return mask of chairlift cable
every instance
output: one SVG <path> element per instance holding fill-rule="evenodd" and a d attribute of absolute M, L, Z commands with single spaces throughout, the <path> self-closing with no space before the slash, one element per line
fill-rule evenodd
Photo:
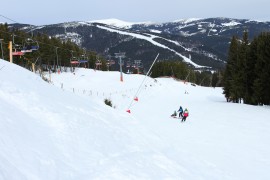
<path fill-rule="evenodd" d="M 19 22 L 5 16 L 0 14 L 0 16 L 11 21 L 15 23 L 21 24 L 23 24 Z M 54 47 L 57 47 L 57 46 L 41 42 L 40 42 L 36 40 L 35 39 L 36 42 L 42 44 Z M 26 38 L 21 36 L 15 35 L 14 35 L 14 31 L 13 33 L 10 33 L 3 31 L 0 30 L 1 32 L 9 34 L 16 36 L 22 38 Z M 37 32 L 41 34 L 49 36 L 47 34 L 37 31 Z M 58 47 L 58 48 L 65 50 L 69 50 L 70 52 L 70 49 L 69 49 Z M 31 28 L 32 26 L 33 28 L 33 25 L 29 24 Z M 32 29 L 31 31 L 33 31 Z"/>
<path fill-rule="evenodd" d="M 68 49 L 60 47 L 46 43 L 35 40 L 37 43 L 50 46 L 56 48 L 56 47 L 63 50 L 72 51 L 71 49 Z M 0 29 L 0 32 L 4 33 L 9 34 L 12 36 L 14 34 L 14 36 L 16 36 L 23 39 L 24 38 L 26 37 L 19 36 L 14 33 L 9 33 L 10 32 L 1 31 Z M 7 44 L 9 43 L 4 43 Z"/>
<path fill-rule="evenodd" d="M 39 44 L 41 44 L 53 47 L 57 49 L 59 48 L 60 49 L 70 51 L 74 51 L 69 49 L 64 48 L 49 44 L 42 42 L 39 41 L 34 39 L 33 36 L 34 26 L 30 24 L 29 24 L 30 26 L 30 31 L 26 32 L 24 33 L 29 34 L 29 33 L 31 30 L 31 38 L 34 42 L 38 43 L 37 44 L 36 48 L 33 49 L 32 47 L 32 50 L 37 50 L 39 48 Z M 7 34 L 11 34 L 13 38 L 12 39 L 13 44 L 14 42 L 14 36 L 15 36 L 19 37 L 23 39 L 26 37 L 19 36 L 14 34 L 16 33 L 13 32 L 11 33 L 3 31 L 0 30 L 0 32 L 6 33 Z M 13 22 L 16 23 L 20 24 L 19 22 L 5 16 L 0 14 L 0 16 Z M 35 32 L 37 32 L 44 35 L 48 36 L 47 34 L 37 31 Z M 86 51 L 84 48 L 84 54 L 86 57 Z M 9 44 L 7 43 L 3 42 L 5 43 L 3 44 Z"/>

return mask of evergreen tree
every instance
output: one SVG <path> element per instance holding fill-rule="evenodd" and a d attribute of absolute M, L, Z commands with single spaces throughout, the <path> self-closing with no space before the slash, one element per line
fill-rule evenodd
<path fill-rule="evenodd" d="M 211 86 L 213 87 L 215 87 L 219 86 L 218 83 L 219 79 L 218 74 L 220 72 L 216 73 L 216 72 L 212 74 L 211 81 Z"/>
<path fill-rule="evenodd" d="M 243 41 L 239 44 L 234 36 L 232 40 L 229 52 L 227 65 L 224 74 L 223 84 L 224 86 L 224 93 L 227 100 L 231 100 L 234 102 L 241 102 L 241 99 L 244 99 L 244 103 L 256 105 L 270 105 L 270 33 L 262 33 L 249 44 L 248 40 L 247 31 L 243 35 Z"/>
<path fill-rule="evenodd" d="M 269 105 L 270 103 L 270 33 L 263 33 L 258 37 L 257 52 L 257 61 L 255 67 L 255 73 L 257 77 L 256 78 L 254 82 L 253 91 L 254 89 L 254 96 L 253 96 L 255 100 L 259 105 L 264 105 L 262 104 Z"/>
<path fill-rule="evenodd" d="M 236 73 L 238 74 L 238 80 L 237 84 L 239 93 L 239 99 L 241 103 L 241 99 L 243 99 L 245 104 L 247 102 L 245 102 L 247 91 L 247 59 L 249 51 L 249 47 L 248 34 L 246 30 L 243 34 L 243 38 L 240 45 L 239 46 L 239 50 L 238 65 Z"/>
<path fill-rule="evenodd" d="M 245 103 L 250 104 L 256 105 L 257 104 L 254 98 L 254 92 L 253 88 L 254 82 L 257 76 L 255 73 L 255 65 L 257 61 L 257 38 L 254 38 L 250 45 L 249 52 L 246 61 L 246 82 L 245 99 Z"/>
<path fill-rule="evenodd" d="M 228 59 L 226 67 L 224 74 L 223 85 L 224 85 L 223 92 L 227 100 L 227 101 L 231 101 L 236 102 L 238 97 L 238 95 L 236 91 L 233 87 L 234 87 L 234 78 L 236 77 L 235 72 L 236 71 L 235 68 L 237 64 L 238 58 L 238 41 L 236 37 L 234 36 L 233 35 L 229 49 L 228 55 Z"/>

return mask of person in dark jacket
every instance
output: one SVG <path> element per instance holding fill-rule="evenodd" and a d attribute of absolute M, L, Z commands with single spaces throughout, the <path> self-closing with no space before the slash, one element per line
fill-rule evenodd
<path fill-rule="evenodd" d="M 178 111 L 179 113 L 179 118 L 183 117 L 183 109 L 181 105 Z"/>

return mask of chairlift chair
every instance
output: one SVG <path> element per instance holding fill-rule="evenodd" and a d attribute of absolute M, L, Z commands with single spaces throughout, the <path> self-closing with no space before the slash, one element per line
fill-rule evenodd
<path fill-rule="evenodd" d="M 103 64 L 99 61 L 98 60 L 95 64 L 97 68 L 98 67 L 102 65 Z"/>
<path fill-rule="evenodd" d="M 110 60 L 110 64 L 113 65 L 115 64 L 115 61 L 114 60 Z"/>
<path fill-rule="evenodd" d="M 115 61 L 113 60 L 107 60 L 106 64 L 110 66 L 115 64 Z"/>
<path fill-rule="evenodd" d="M 20 56 L 24 55 L 24 52 L 18 51 L 14 52 L 12 52 L 12 55 L 15 56 Z"/>
<path fill-rule="evenodd" d="M 70 62 L 72 65 L 78 65 L 79 63 L 78 59 L 75 57 L 71 57 Z"/>
<path fill-rule="evenodd" d="M 24 55 L 24 52 L 21 52 L 22 46 L 18 44 L 13 44 L 12 48 L 13 46 L 12 55 L 15 56 L 20 56 Z"/>
<path fill-rule="evenodd" d="M 99 70 L 101 65 L 102 65 L 102 64 L 101 60 L 97 59 L 95 63 L 96 67 L 94 68 Z"/>
<path fill-rule="evenodd" d="M 80 59 L 77 61 L 81 64 L 82 63 L 88 63 L 88 59 L 84 53 L 83 55 L 81 55 Z"/>
<path fill-rule="evenodd" d="M 102 65 L 101 61 L 99 60 L 97 60 L 95 64 L 98 66 Z"/>
<path fill-rule="evenodd" d="M 81 63 L 87 63 L 89 61 L 87 60 L 80 60 L 78 61 L 81 65 Z"/>
<path fill-rule="evenodd" d="M 72 64 L 79 64 L 79 61 L 74 60 L 74 61 L 69 62 Z"/>
<path fill-rule="evenodd" d="M 26 53 L 29 52 L 37 51 L 39 48 L 38 42 L 33 40 L 34 39 L 28 38 L 25 40 L 25 43 L 21 51 L 22 52 Z"/>
<path fill-rule="evenodd" d="M 25 54 L 22 52 L 21 53 L 22 47 L 22 45 L 18 44 L 15 43 L 15 39 L 13 34 L 12 39 L 12 45 L 13 43 L 12 48 L 12 55 L 15 56 L 21 56 Z"/>
<path fill-rule="evenodd" d="M 131 62 L 129 61 L 127 61 L 126 66 L 128 68 L 132 67 L 131 66 Z"/>

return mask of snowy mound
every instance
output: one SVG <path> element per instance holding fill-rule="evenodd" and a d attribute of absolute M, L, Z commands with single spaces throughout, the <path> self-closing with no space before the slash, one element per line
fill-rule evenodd
<path fill-rule="evenodd" d="M 269 107 L 257 107 L 238 104 L 226 103 L 220 88 L 206 88 L 177 81 L 171 78 L 145 79 L 143 75 L 130 75 L 124 74 L 124 82 L 119 81 L 119 72 L 104 72 L 85 69 L 76 69 L 75 74 L 70 73 L 50 74 L 52 84 L 45 82 L 37 75 L 16 65 L 0 60 L 0 173 L 0 179 L 75 179 L 85 180 L 92 179 L 189 179 L 193 180 L 202 179 L 269 179 L 270 146 L 268 142 L 270 138 Z M 190 114 L 186 122 L 181 123 L 179 119 L 170 117 L 174 110 L 178 110 L 180 105 L 189 110 Z M 111 99 L 114 108 L 108 106 L 103 103 L 105 98 Z M 133 100 L 135 94 L 138 94 L 138 101 Z M 125 112 L 129 107 L 131 114 Z"/>
<path fill-rule="evenodd" d="M 98 20 L 88 21 L 92 23 L 93 23 L 93 22 L 105 24 L 118 27 L 121 28 L 130 28 L 134 23 L 122 21 L 123 20 L 113 19 L 105 19 L 101 20 Z"/>
<path fill-rule="evenodd" d="M 100 23 L 109 25 L 114 26 L 121 28 L 125 28 L 127 29 L 132 27 L 132 25 L 137 24 L 149 24 L 152 22 L 128 22 L 117 19 L 113 19 L 113 18 L 111 19 L 106 19 L 98 20 L 88 21 L 91 23 Z"/>
<path fill-rule="evenodd" d="M 201 20 L 203 18 L 189 18 L 187 19 L 183 19 L 175 20 L 172 22 L 179 23 L 177 22 L 186 23 L 191 23 L 192 22 Z"/>
<path fill-rule="evenodd" d="M 89 98 L 83 98 L 72 93 L 64 91 L 45 82 L 38 76 L 31 72 L 17 66 L 1 60 L 0 67 L 4 66 L 1 71 L 0 89 L 0 115 L 1 119 L 0 126 L 1 135 L 0 150 L 0 179 L 80 179 L 109 178 L 116 179 L 138 177 L 152 177 L 146 172 L 140 172 L 141 166 L 147 162 L 154 161 L 156 155 L 170 161 L 151 146 L 150 139 L 146 140 L 148 136 L 143 127 L 126 112 L 120 112 L 105 105 L 94 101 Z M 157 172 L 162 169 L 156 164 L 149 164 L 148 168 Z M 163 171 L 160 174 L 166 175 L 168 172 Z"/>

